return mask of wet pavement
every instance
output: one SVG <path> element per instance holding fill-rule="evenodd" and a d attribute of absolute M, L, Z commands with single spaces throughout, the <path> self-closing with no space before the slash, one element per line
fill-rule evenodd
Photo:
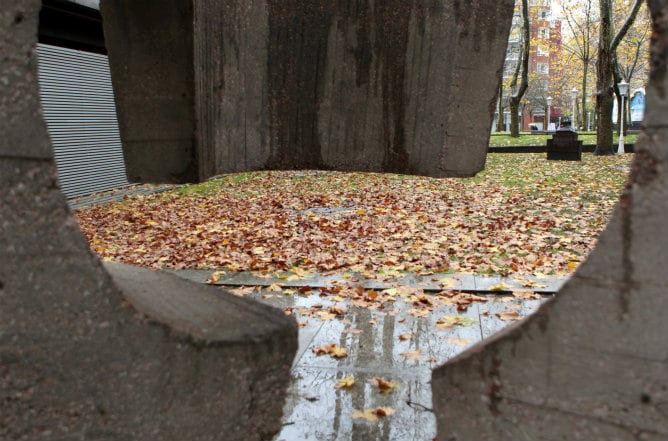
<path fill-rule="evenodd" d="M 292 371 L 293 379 L 285 409 L 284 427 L 274 441 L 324 440 L 401 440 L 432 441 L 436 435 L 435 418 L 431 409 L 431 370 L 521 318 L 532 313 L 551 296 L 531 294 L 525 286 L 533 283 L 532 291 L 558 287 L 565 281 L 557 279 L 532 281 L 527 278 L 481 278 L 472 275 L 408 276 L 385 281 L 360 279 L 347 275 L 325 277 L 314 276 L 266 278 L 247 274 L 220 275 L 216 283 L 259 287 L 226 288 L 272 305 L 295 317 L 300 325 L 299 347 Z M 178 271 L 177 275 L 195 280 L 210 276 L 212 272 Z M 459 292 L 464 288 L 475 292 L 475 285 L 484 291 L 470 294 Z M 336 387 L 339 381 L 347 382 L 350 387 Z M 339 352 L 342 348 L 348 352 L 344 356 Z M 516 289 L 516 295 L 508 294 Z"/>

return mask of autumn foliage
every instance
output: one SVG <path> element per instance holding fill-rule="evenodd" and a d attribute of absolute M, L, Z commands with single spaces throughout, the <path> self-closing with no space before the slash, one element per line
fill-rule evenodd
<path fill-rule="evenodd" d="M 628 174 L 629 156 L 604 158 L 584 155 L 583 162 L 548 162 L 541 154 L 501 154 L 488 156 L 488 170 L 473 179 L 436 179 L 395 175 L 312 171 L 264 172 L 226 176 L 204 185 L 177 188 L 157 195 L 133 198 L 76 212 L 80 225 L 93 250 L 104 259 L 155 268 L 220 268 L 230 271 L 278 271 L 296 267 L 313 272 L 356 271 L 369 275 L 405 271 L 418 273 L 451 272 L 547 274 L 568 275 L 587 256 L 608 219 Z"/>

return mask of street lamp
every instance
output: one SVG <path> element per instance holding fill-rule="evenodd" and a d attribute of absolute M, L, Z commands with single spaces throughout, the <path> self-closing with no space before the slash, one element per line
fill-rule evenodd
<path fill-rule="evenodd" d="M 546 129 L 544 130 L 548 131 L 550 130 L 551 110 L 552 97 L 547 97 L 546 100 L 547 106 L 547 110 Z"/>
<path fill-rule="evenodd" d="M 624 145 L 624 114 L 625 108 L 624 99 L 628 92 L 629 88 L 629 84 L 622 80 L 618 85 L 619 90 L 621 98 L 620 126 L 619 144 L 617 154 L 623 154 L 625 146 Z"/>
<path fill-rule="evenodd" d="M 573 88 L 571 91 L 572 97 L 572 128 L 575 132 L 577 127 L 576 122 L 576 112 L 575 114 L 577 95 L 578 97 L 578 93 L 577 89 Z"/>

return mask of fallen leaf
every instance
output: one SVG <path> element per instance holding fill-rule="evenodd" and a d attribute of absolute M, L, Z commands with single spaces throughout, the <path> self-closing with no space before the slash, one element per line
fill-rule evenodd
<path fill-rule="evenodd" d="M 360 329 L 346 329 L 342 332 L 345 334 L 354 334 L 352 335 L 361 334 L 363 331 Z"/>
<path fill-rule="evenodd" d="M 378 407 L 376 410 L 376 415 L 383 417 L 392 416 L 395 412 L 395 410 L 389 407 Z"/>
<path fill-rule="evenodd" d="M 255 287 L 249 286 L 251 287 L 240 287 L 233 289 L 229 289 L 229 292 L 234 295 L 240 297 L 244 297 L 249 295 L 255 292 L 257 292 L 259 287 Z"/>
<path fill-rule="evenodd" d="M 516 297 L 525 300 L 538 300 L 542 299 L 542 296 L 532 291 L 524 290 L 520 290 L 522 291 L 513 291 L 512 294 Z"/>
<path fill-rule="evenodd" d="M 337 358 L 335 359 L 343 358 L 347 357 L 348 353 L 346 348 L 335 346 L 330 350 L 330 354 L 332 358 Z"/>
<path fill-rule="evenodd" d="M 339 305 L 336 305 L 328 307 L 328 312 L 337 316 L 341 316 L 345 315 L 348 311 L 348 308 L 344 306 Z"/>
<path fill-rule="evenodd" d="M 496 314 L 497 317 L 504 321 L 517 321 L 522 319 L 523 317 L 516 311 L 510 311 L 506 310 Z"/>
<path fill-rule="evenodd" d="M 436 321 L 437 328 L 442 330 L 445 329 L 450 329 L 456 326 L 470 326 L 478 322 L 477 320 L 464 316 L 446 316 Z"/>
<path fill-rule="evenodd" d="M 471 340 L 470 339 L 462 338 L 449 338 L 448 337 L 447 342 L 451 344 L 464 347 L 464 346 L 468 346 L 471 342 Z"/>
<path fill-rule="evenodd" d="M 379 419 L 375 409 L 364 409 L 362 410 L 355 410 L 352 415 L 353 420 L 354 419 L 364 419 L 372 422 L 376 422 Z"/>
<path fill-rule="evenodd" d="M 403 341 L 411 340 L 413 338 L 414 334 L 412 333 L 404 333 L 406 334 L 401 334 L 399 337 L 400 340 Z"/>
<path fill-rule="evenodd" d="M 324 321 L 329 321 L 335 318 L 336 316 L 337 315 L 327 311 L 318 311 L 316 314 L 317 317 Z"/>
<path fill-rule="evenodd" d="M 223 274 L 225 274 L 225 272 L 219 271 L 214 271 L 206 281 L 207 284 L 214 284 L 218 282 Z"/>
<path fill-rule="evenodd" d="M 392 391 L 399 386 L 399 383 L 390 381 L 379 377 L 375 377 L 370 380 L 370 382 L 378 387 L 379 392 L 383 393 L 387 393 Z"/>
<path fill-rule="evenodd" d="M 418 350 L 414 350 L 416 351 L 407 351 L 399 354 L 402 356 L 408 359 L 422 360 L 422 355 L 420 351 Z"/>
<path fill-rule="evenodd" d="M 509 290 L 510 286 L 503 283 L 499 283 L 501 284 L 494 285 L 489 287 L 488 289 L 491 291 L 505 291 Z"/>
<path fill-rule="evenodd" d="M 268 291 L 273 292 L 282 292 L 283 290 L 283 288 L 278 284 L 271 284 L 267 289 Z"/>
<path fill-rule="evenodd" d="M 338 389 L 350 388 L 354 386 L 356 380 L 352 377 L 344 377 L 346 378 L 338 379 L 335 388 Z"/>
<path fill-rule="evenodd" d="M 347 357 L 347 349 L 339 346 L 335 344 L 326 345 L 314 348 L 311 350 L 317 355 L 324 355 L 328 354 L 333 358 L 343 358 Z"/>

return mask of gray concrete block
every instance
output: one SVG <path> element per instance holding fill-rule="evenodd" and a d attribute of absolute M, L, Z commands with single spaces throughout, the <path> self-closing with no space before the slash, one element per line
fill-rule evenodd
<path fill-rule="evenodd" d="M 282 311 L 234 297 L 216 288 L 189 283 L 170 275 L 125 267 L 112 267 L 114 281 L 89 249 L 58 187 L 55 167 L 38 104 L 33 45 L 37 34 L 37 14 L 41 3 L 35 1 L 9 1 L 0 12 L 0 47 L 5 61 L 0 68 L 0 219 L 0 440 L 38 439 L 59 440 L 91 439 L 102 440 L 155 439 L 166 440 L 269 440 L 281 427 L 281 417 L 291 363 L 297 348 L 297 326 Z"/>
<path fill-rule="evenodd" d="M 52 155 L 46 132 L 46 127 L 39 117 L 39 94 L 37 82 L 32 76 L 36 70 L 36 53 L 34 48 L 37 38 L 35 31 L 41 2 L 37 0 L 5 0 L 0 11 L 0 52 L 2 59 L 0 66 L 0 135 L 0 156 L 11 157 L 48 158 Z"/>
<path fill-rule="evenodd" d="M 470 176 L 483 169 L 491 121 L 514 2 L 478 0 L 463 7 L 456 0 L 443 3 L 420 0 L 395 0 L 373 3 L 357 0 L 350 5 L 312 1 L 276 0 L 180 2 L 184 13 L 176 15 L 161 2 L 110 2 L 102 7 L 124 143 L 133 180 L 185 181 L 206 178 L 216 174 L 261 169 L 326 169 L 397 172 L 436 176 Z M 182 122 L 195 123 L 193 174 L 174 169 L 190 147 L 170 142 L 171 120 L 179 128 Z M 192 46 L 172 45 L 179 31 Z M 143 175 L 159 150 L 165 158 Z M 164 44 L 162 35 L 152 29 L 170 28 Z M 146 70 L 149 64 L 163 71 L 159 76 Z M 164 149 L 142 147 L 164 143 Z M 158 106 L 160 99 L 175 107 Z M 178 120 L 170 113 L 189 115 Z M 459 146 L 465 134 L 466 146 Z"/>

